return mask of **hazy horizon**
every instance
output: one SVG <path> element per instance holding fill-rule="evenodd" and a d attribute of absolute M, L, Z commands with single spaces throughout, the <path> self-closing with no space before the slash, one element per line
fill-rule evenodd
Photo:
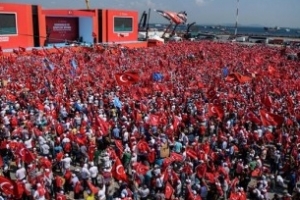
<path fill-rule="evenodd" d="M 213 25 L 234 24 L 236 20 L 236 16 L 237 0 L 90 0 L 90 8 L 110 8 L 132 10 L 138 10 L 140 17 L 143 11 L 148 11 L 148 9 L 156 9 L 174 11 L 186 11 L 188 15 L 188 23 L 196 22 L 199 25 Z M 240 0 L 239 5 L 239 15 L 238 24 L 242 26 L 254 26 L 252 25 L 271 27 L 280 26 L 278 27 L 300 28 L 300 14 L 299 10 L 300 6 L 300 0 Z M 16 3 L 37 4 L 46 9 L 81 9 L 85 8 L 85 0 L 49 0 L 45 1 L 35 0 L 0 0 L 4 3 Z M 159 14 L 152 11 L 151 14 L 150 23 L 168 23 L 167 20 L 160 16 Z"/>

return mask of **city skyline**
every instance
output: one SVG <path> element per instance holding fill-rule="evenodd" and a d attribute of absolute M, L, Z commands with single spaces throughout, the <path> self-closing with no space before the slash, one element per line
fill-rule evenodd
<path fill-rule="evenodd" d="M 172 11 L 186 11 L 188 15 L 188 23 L 195 22 L 198 24 L 209 24 L 213 25 L 234 24 L 236 19 L 237 0 L 90 0 L 90 8 L 109 8 L 133 10 L 139 11 L 139 16 L 141 16 L 142 12 L 151 9 L 156 9 Z M 300 0 L 239 0 L 239 8 L 238 25 L 249 25 L 274 27 L 277 26 L 281 27 L 300 28 L 300 13 L 298 9 L 300 6 Z M 81 9 L 85 8 L 85 0 L 34 0 L 2 0 L 3 3 L 16 3 L 37 4 L 42 6 L 46 9 Z M 169 22 L 158 14 L 152 11 L 151 14 L 150 23 L 167 23 Z"/>

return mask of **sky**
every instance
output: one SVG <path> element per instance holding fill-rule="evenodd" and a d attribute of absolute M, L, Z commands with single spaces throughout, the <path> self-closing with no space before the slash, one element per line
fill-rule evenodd
<path fill-rule="evenodd" d="M 144 11 L 148 11 L 148 9 L 155 9 L 173 11 L 186 11 L 188 15 L 188 23 L 196 22 L 196 24 L 203 25 L 214 25 L 235 24 L 236 18 L 237 0 L 90 0 L 90 8 L 111 8 L 131 10 L 138 10 L 140 15 Z M 239 0 L 239 12 L 238 23 L 241 25 L 256 25 L 272 27 L 279 26 L 279 27 L 300 28 L 300 0 Z M 1 2 L 38 4 L 43 6 L 45 8 L 71 8 L 69 9 L 85 8 L 85 0 L 1 0 Z M 169 22 L 157 13 L 151 12 L 150 23 L 167 23 Z"/>

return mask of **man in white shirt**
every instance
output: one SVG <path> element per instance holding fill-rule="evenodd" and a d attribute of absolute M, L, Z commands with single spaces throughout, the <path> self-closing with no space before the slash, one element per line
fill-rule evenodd
<path fill-rule="evenodd" d="M 88 165 L 86 164 L 85 163 L 81 170 L 81 177 L 83 181 L 83 186 L 85 190 L 87 187 L 87 182 L 88 180 L 91 176 L 91 174 L 88 168 Z"/>
<path fill-rule="evenodd" d="M 62 145 L 66 144 L 64 143 L 72 142 L 70 140 L 66 135 L 65 133 L 63 136 L 64 138 L 62 140 Z"/>
<path fill-rule="evenodd" d="M 38 183 L 37 186 L 37 190 L 35 190 L 33 196 L 34 200 L 46 200 L 45 195 L 46 191 L 44 187 L 43 189 L 40 183 Z"/>
<path fill-rule="evenodd" d="M 27 135 L 24 142 L 25 147 L 28 149 L 32 149 L 32 138 L 29 138 Z"/>
<path fill-rule="evenodd" d="M 144 185 L 142 187 L 138 189 L 138 193 L 140 197 L 141 200 L 147 200 L 148 194 L 149 196 L 150 190 L 146 187 L 148 186 Z"/>
<path fill-rule="evenodd" d="M 26 179 L 26 169 L 20 165 L 19 166 L 19 167 L 17 171 L 16 170 L 16 174 L 15 174 L 18 181 L 22 181 Z"/>
<path fill-rule="evenodd" d="M 44 156 L 48 156 L 50 152 L 50 147 L 47 143 L 43 143 L 45 144 L 42 144 L 40 148 L 42 148 L 40 150 L 42 155 Z"/>
<path fill-rule="evenodd" d="M 65 156 L 66 157 L 61 160 L 62 165 L 62 169 L 63 175 L 65 173 L 67 169 L 70 169 L 72 160 L 67 153 Z"/>
<path fill-rule="evenodd" d="M 75 176 L 77 175 L 73 173 L 72 175 L 71 182 L 73 189 L 76 185 L 76 184 L 79 180 L 77 176 Z"/>
<path fill-rule="evenodd" d="M 40 147 L 45 143 L 46 143 L 46 139 L 42 136 L 40 135 L 38 138 L 38 140 Z"/>
<path fill-rule="evenodd" d="M 92 163 L 91 161 L 89 170 L 92 182 L 92 184 L 97 185 L 98 185 L 97 182 L 98 171 L 98 167 L 94 165 L 93 161 Z"/>
<path fill-rule="evenodd" d="M 105 200 L 106 198 L 106 188 L 105 184 L 100 184 L 99 186 L 99 190 L 97 195 L 99 200 Z"/>

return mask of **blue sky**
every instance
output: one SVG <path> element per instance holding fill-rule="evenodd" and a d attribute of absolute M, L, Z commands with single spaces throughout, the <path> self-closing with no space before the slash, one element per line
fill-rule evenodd
<path fill-rule="evenodd" d="M 141 13 L 148 8 L 175 11 L 179 11 L 183 10 L 187 12 L 188 16 L 188 23 L 195 22 L 198 24 L 212 24 L 216 25 L 220 24 L 234 24 L 236 12 L 237 0 L 90 0 L 90 4 L 91 8 L 118 8 L 132 10 L 137 10 Z M 283 27 L 300 28 L 300 0 L 240 0 L 239 7 L 239 24 L 246 25 L 278 26 Z M 24 3 L 39 4 L 46 8 L 85 8 L 85 0 L 1 0 L 1 2 L 9 2 Z M 162 23 L 167 21 L 156 13 L 152 12 L 150 22 L 155 23 Z"/>

